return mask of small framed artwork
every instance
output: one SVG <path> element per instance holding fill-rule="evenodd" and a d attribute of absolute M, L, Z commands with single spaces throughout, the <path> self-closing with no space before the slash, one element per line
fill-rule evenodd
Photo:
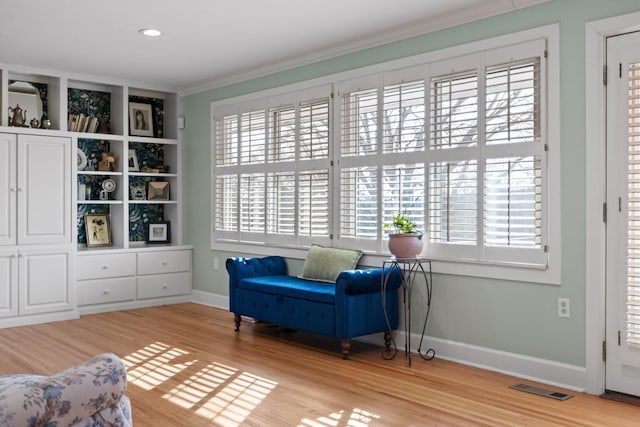
<path fill-rule="evenodd" d="M 148 188 L 147 192 L 148 200 L 169 200 L 169 182 L 160 182 L 152 181 L 148 183 Z"/>
<path fill-rule="evenodd" d="M 146 229 L 146 234 L 145 238 L 147 243 L 170 243 L 170 221 L 158 221 L 148 223 Z"/>
<path fill-rule="evenodd" d="M 136 172 L 140 171 L 139 163 L 135 149 L 129 149 L 128 152 L 128 170 L 131 171 Z"/>
<path fill-rule="evenodd" d="M 134 185 L 130 186 L 130 200 L 146 200 L 146 189 L 144 185 Z"/>
<path fill-rule="evenodd" d="M 109 246 L 112 246 L 110 230 L 109 217 L 107 214 L 85 214 L 84 216 L 85 230 L 88 247 Z"/>
<path fill-rule="evenodd" d="M 153 121 L 152 108 L 151 104 L 133 102 L 129 102 L 129 120 L 130 135 L 137 136 L 145 136 L 152 137 L 154 136 Z"/>

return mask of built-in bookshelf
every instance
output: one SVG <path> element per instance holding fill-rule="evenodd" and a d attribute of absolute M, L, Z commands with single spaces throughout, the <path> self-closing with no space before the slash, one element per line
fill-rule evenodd
<path fill-rule="evenodd" d="M 146 228 L 149 223 L 169 222 L 171 226 L 169 245 L 181 244 L 181 214 L 178 208 L 181 196 L 181 155 L 177 128 L 178 100 L 177 93 L 112 82 L 70 78 L 63 75 L 50 75 L 21 67 L 0 64 L 0 126 L 25 133 L 63 135 L 71 138 L 77 159 L 74 171 L 75 193 L 73 210 L 76 220 L 75 234 L 78 250 L 94 250 L 138 248 L 147 244 Z M 108 246 L 87 248 L 84 220 L 86 214 L 100 214 L 108 216 L 111 241 Z M 19 117 L 15 114 L 22 111 Z"/>

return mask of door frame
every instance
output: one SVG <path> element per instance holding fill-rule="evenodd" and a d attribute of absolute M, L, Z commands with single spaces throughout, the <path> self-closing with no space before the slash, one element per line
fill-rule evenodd
<path fill-rule="evenodd" d="M 640 12 L 628 14 L 586 23 L 585 27 L 586 119 L 585 131 L 586 153 L 586 165 L 585 188 L 589 189 L 586 193 L 586 233 L 589 237 L 586 241 L 586 314 L 585 320 L 586 392 L 599 395 L 605 391 L 605 364 L 602 359 L 602 345 L 606 336 L 605 326 L 606 318 L 606 229 L 603 219 L 603 204 L 606 200 L 606 92 L 603 83 L 603 72 L 606 60 L 606 38 L 612 36 L 640 30 Z"/>

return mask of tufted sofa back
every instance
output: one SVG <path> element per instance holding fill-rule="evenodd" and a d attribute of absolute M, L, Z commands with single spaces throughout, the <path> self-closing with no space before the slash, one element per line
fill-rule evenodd
<path fill-rule="evenodd" d="M 263 276 L 282 275 L 287 275 L 287 266 L 283 257 L 277 256 L 270 256 L 261 258 L 247 258 L 239 257 L 226 260 L 226 267 L 231 279 L 236 284 L 244 278 L 249 277 Z"/>

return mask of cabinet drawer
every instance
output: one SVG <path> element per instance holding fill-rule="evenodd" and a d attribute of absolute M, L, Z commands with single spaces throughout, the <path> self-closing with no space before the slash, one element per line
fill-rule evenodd
<path fill-rule="evenodd" d="M 138 277 L 138 298 L 143 299 L 188 294 L 191 290 L 191 272 L 185 272 L 183 273 L 177 273 L 158 275 L 153 275 L 142 277 Z"/>
<path fill-rule="evenodd" d="M 179 272 L 186 272 L 191 271 L 191 251 L 187 250 L 180 250 L 178 251 L 170 251 L 139 253 L 138 256 L 138 274 L 157 274 Z"/>
<path fill-rule="evenodd" d="M 81 256 L 77 257 L 76 266 L 76 275 L 78 280 L 94 279 L 114 277 L 134 276 L 136 272 L 136 255 L 132 253 L 130 254 L 110 254 L 86 256 Z"/>
<path fill-rule="evenodd" d="M 126 278 L 105 279 L 85 281 L 79 281 L 77 287 L 77 298 L 79 306 L 97 304 L 125 301 L 135 299 L 136 291 L 136 281 L 135 277 L 124 277 Z"/>

